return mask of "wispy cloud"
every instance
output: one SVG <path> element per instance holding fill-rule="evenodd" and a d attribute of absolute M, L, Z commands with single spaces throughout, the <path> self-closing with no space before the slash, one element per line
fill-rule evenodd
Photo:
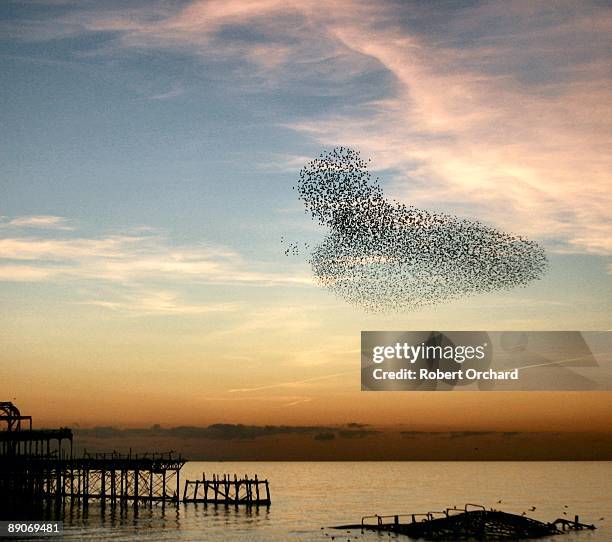
<path fill-rule="evenodd" d="M 265 285 L 286 284 L 311 284 L 311 279 L 306 276 L 286 274 L 268 270 L 262 262 L 247 262 L 236 252 L 220 246 L 174 246 L 161 236 L 135 235 L 109 235 L 101 237 L 73 237 L 69 238 L 20 236 L 0 238 L 0 275 L 5 280 L 44 280 L 68 278 L 93 279 L 128 283 L 149 278 L 172 278 L 195 282 L 222 284 L 236 283 Z"/>
<path fill-rule="evenodd" d="M 283 435 L 309 435 L 313 434 L 317 436 L 323 434 L 349 439 L 360 438 L 381 434 L 380 430 L 364 429 L 349 429 L 333 426 L 265 425 L 252 425 L 221 423 L 217 423 L 207 426 L 187 426 L 163 427 L 158 424 L 145 428 L 122 428 L 114 426 L 98 426 L 87 428 L 79 428 L 75 431 L 82 437 L 90 437 L 100 439 L 129 438 L 140 437 L 158 437 L 163 436 L 184 439 L 203 439 L 226 440 L 255 439 Z M 319 440 L 332 440 L 328 437 Z M 481 434 L 474 432 L 475 437 Z M 490 433 L 482 433 L 487 436 Z"/>
<path fill-rule="evenodd" d="M 49 279 L 53 276 L 53 271 L 43 268 L 39 268 L 34 266 L 22 265 L 0 264 L 0 281 L 7 282 L 37 282 Z"/>
<path fill-rule="evenodd" d="M 96 306 L 130 315 L 139 316 L 145 314 L 184 315 L 198 315 L 223 312 L 231 312 L 238 309 L 238 305 L 230 303 L 219 303 L 197 304 L 187 302 L 181 299 L 177 292 L 162 290 L 148 290 L 133 293 L 110 300 L 102 299 L 89 299 L 82 303 L 89 305 Z"/>
<path fill-rule="evenodd" d="M 374 3 L 357 0 L 343 0 L 327 3 L 324 10 L 313 0 L 280 1 L 195 0 L 183 6 L 158 5 L 122 10 L 79 10 L 63 15 L 61 27 L 68 32 L 113 32 L 118 47 L 160 49 L 183 52 L 205 60 L 232 59 L 235 89 L 272 85 L 312 94 L 336 92 L 345 99 L 336 111 L 284 124 L 324 145 L 350 144 L 374 159 L 376 167 L 392 171 L 391 193 L 404 201 L 475 216 L 517 232 L 534 235 L 548 242 L 554 251 L 612 254 L 610 170 L 612 84 L 610 78 L 609 36 L 612 29 L 612 10 L 600 3 L 585 2 L 580 5 L 501 1 L 434 9 L 426 4 Z M 357 80 L 364 77 L 378 78 L 378 94 L 372 97 Z M 286 167 L 296 166 L 288 159 Z"/>
<path fill-rule="evenodd" d="M 220 440 L 253 439 L 271 436 L 298 434 L 309 434 L 323 430 L 331 430 L 326 426 L 300 426 L 282 425 L 278 426 L 270 425 L 262 426 L 224 423 L 217 423 L 205 427 L 197 426 L 181 426 L 166 428 L 156 425 L 149 428 L 137 428 L 125 429 L 112 426 L 98 426 L 90 428 L 82 428 L 77 430 L 79 435 L 103 439 L 110 438 L 142 436 L 147 437 L 165 436 L 183 438 L 200 438 Z"/>
<path fill-rule="evenodd" d="M 336 378 L 353 374 L 352 372 L 345 372 L 341 373 L 338 373 L 305 379 L 285 382 L 275 383 L 263 386 L 248 388 L 240 388 L 227 390 L 231 393 L 239 392 L 240 393 L 266 390 L 287 387 L 299 387 L 309 385 L 313 383 Z"/>
<path fill-rule="evenodd" d="M 82 300 L 76 303 L 99 307 L 129 315 L 157 314 L 176 315 L 196 315 L 234 311 L 238 307 L 235 302 L 220 300 L 201 302 L 188 301 L 182 291 L 194 286 L 219 285 L 245 286 L 310 285 L 312 280 L 307 275 L 279 270 L 263 261 L 248 261 L 235 251 L 225 247 L 208 245 L 175 245 L 156 230 L 142 228 L 131 234 L 109 234 L 96 237 L 84 236 L 57 228 L 57 221 L 49 220 L 47 230 L 37 237 L 26 233 L 14 236 L 13 228 L 0 228 L 0 282 L 29 282 L 70 283 L 78 286 Z M 20 227 L 31 224 L 24 220 L 14 224 Z M 36 227 L 42 228 L 46 221 L 35 221 Z M 14 218 L 5 224 L 13 224 Z"/>
<path fill-rule="evenodd" d="M 160 101 L 167 100 L 181 96 L 185 93 L 185 89 L 181 85 L 177 85 L 167 91 L 159 93 L 149 96 L 150 100 Z"/>
<path fill-rule="evenodd" d="M 609 128 L 611 95 L 609 61 L 596 52 L 599 45 L 612 28 L 612 14 L 607 10 L 570 16 L 562 10 L 545 15 L 525 4 L 509 3 L 464 10 L 457 14 L 459 21 L 449 25 L 449 35 L 438 40 L 416 33 L 412 35 L 388 17 L 383 25 L 371 26 L 365 17 L 349 17 L 333 27 L 334 33 L 349 49 L 376 59 L 396 77 L 395 95 L 357 110 L 294 123 L 293 127 L 328 145 L 342 142 L 359 148 L 374 160 L 377 167 L 394 171 L 390 192 L 403 201 L 475 215 L 506 228 L 557 241 L 567 251 L 607 254 L 612 253 L 611 221 L 610 154 L 604 150 L 612 145 Z M 501 21 L 507 20 L 511 35 L 488 35 L 467 46 L 456 45 L 466 40 L 465 25 L 477 29 L 493 17 L 492 10 Z M 538 75 L 522 68 L 526 65 L 543 70 L 545 81 L 529 81 Z M 513 20 L 523 21 L 527 26 L 511 24 Z M 565 39 L 570 32 L 571 44 Z"/>
<path fill-rule="evenodd" d="M 50 39 L 58 33 L 106 33 L 115 49 L 164 50 L 186 54 L 207 62 L 223 60 L 223 76 L 231 78 L 234 91 L 264 90 L 271 86 L 311 95 L 333 94 L 341 98 L 335 110 L 288 118 L 283 124 L 325 146 L 347 144 L 358 148 L 391 176 L 388 189 L 393 196 L 406 202 L 483 219 L 514 232 L 537 236 L 553 251 L 612 254 L 611 217 L 612 193 L 610 189 L 612 94 L 609 36 L 612 29 L 612 8 L 598 2 L 582 2 L 579 9 L 570 3 L 496 2 L 434 6 L 425 3 L 369 2 L 362 0 L 338 0 L 322 6 L 312 0 L 253 0 L 194 0 L 185 4 L 151 3 L 118 10 L 94 4 L 66 10 L 55 20 L 32 22 L 18 33 L 22 39 Z M 290 170 L 296 168 L 298 156 L 278 159 L 273 167 Z M 168 99 L 180 93 L 179 86 L 155 95 L 152 99 Z"/>
<path fill-rule="evenodd" d="M 302 398 L 293 401 L 284 405 L 286 407 L 292 407 L 300 404 L 307 403 L 312 401 L 312 398 Z"/>
<path fill-rule="evenodd" d="M 58 229 L 59 230 L 72 230 L 75 228 L 70 225 L 70 221 L 64 217 L 51 215 L 35 215 L 31 216 L 21 216 L 6 220 L 4 216 L 0 221 L 0 226 L 8 227 L 27 228 Z"/>

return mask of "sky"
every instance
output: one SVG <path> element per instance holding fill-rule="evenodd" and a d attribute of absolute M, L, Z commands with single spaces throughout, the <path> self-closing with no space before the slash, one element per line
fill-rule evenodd
<path fill-rule="evenodd" d="M 611 63 L 612 10 L 606 2 L 402 2 L 238 0 L 143 1 L 7 0 L 0 7 L 1 118 L 0 207 L 1 394 L 34 416 L 38 425 L 121 426 L 238 424 L 399 425 L 418 430 L 533 431 L 608 431 L 612 415 L 612 393 L 360 393 L 359 344 L 361 330 L 497 329 L 609 330 L 612 316 Z M 292 189 L 305 162 L 338 145 L 352 146 L 368 159 L 386 194 L 402 202 L 471 219 L 538 241 L 547 251 L 551 267 L 543 279 L 521 289 L 485 294 L 400 314 L 368 314 L 345 304 L 314 284 L 306 255 L 285 256 L 280 237 L 315 246 L 326 233 L 309 219 Z"/>

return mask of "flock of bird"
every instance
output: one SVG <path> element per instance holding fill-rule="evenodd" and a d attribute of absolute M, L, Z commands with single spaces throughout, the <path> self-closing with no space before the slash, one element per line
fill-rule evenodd
<path fill-rule="evenodd" d="M 308 250 L 311 246 L 307 243 L 288 242 L 289 243 L 284 251 L 285 256 L 294 255 L 300 255 L 300 247 L 304 247 L 304 250 Z M 281 244 L 285 245 L 286 241 L 283 235 L 281 238 Z"/>
<path fill-rule="evenodd" d="M 478 293 L 521 286 L 541 277 L 547 268 L 547 260 L 544 250 L 535 242 L 499 231 L 476 221 L 424 210 L 386 199 L 377 179 L 372 177 L 368 169 L 368 161 L 363 160 L 358 151 L 345 147 L 338 147 L 309 162 L 300 172 L 296 190 L 308 213 L 330 231 L 325 239 L 313 249 L 309 260 L 317 283 L 327 288 L 348 303 L 371 312 L 392 312 L 412 309 Z M 285 250 L 286 255 L 299 253 L 297 243 Z"/>

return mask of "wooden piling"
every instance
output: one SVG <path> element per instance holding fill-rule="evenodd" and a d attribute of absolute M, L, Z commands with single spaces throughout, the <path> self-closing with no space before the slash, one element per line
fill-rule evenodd
<path fill-rule="evenodd" d="M 183 492 L 183 502 L 188 502 L 212 504 L 258 506 L 263 505 L 270 506 L 270 497 L 269 484 L 267 480 L 260 481 L 257 476 L 251 479 L 246 475 L 242 479 L 236 475 L 222 474 L 213 474 L 209 480 L 203 472 L 202 480 L 186 480 Z M 266 487 L 266 497 L 262 499 L 261 485 Z"/>

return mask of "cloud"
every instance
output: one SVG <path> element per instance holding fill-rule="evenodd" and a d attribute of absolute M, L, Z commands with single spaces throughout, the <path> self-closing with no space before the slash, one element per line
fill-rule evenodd
<path fill-rule="evenodd" d="M 9 226 L 21 228 L 38 228 L 47 229 L 70 230 L 74 229 L 69 223 L 68 219 L 60 216 L 48 215 L 35 215 L 31 216 L 24 216 L 16 217 L 5 222 L 0 221 L 0 226 Z"/>
<path fill-rule="evenodd" d="M 194 304 L 181 301 L 177 292 L 161 290 L 163 291 L 146 290 L 127 295 L 113 301 L 101 299 L 92 299 L 82 302 L 85 304 L 134 315 L 153 314 L 180 315 L 193 315 L 234 311 L 238 309 L 238 304 L 224 303 Z"/>
<path fill-rule="evenodd" d="M 314 440 L 329 441 L 339 437 L 345 439 L 363 438 L 380 433 L 380 431 L 360 429 L 354 430 L 338 429 L 327 426 L 255 425 L 217 423 L 207 426 L 180 426 L 164 428 L 157 424 L 147 428 L 119 428 L 112 426 L 97 426 L 90 428 L 79 428 L 75 430 L 78 437 L 88 437 L 102 439 L 107 439 L 145 437 L 170 437 L 183 439 L 242 440 L 253 440 L 267 437 L 283 435 L 313 435 Z"/>
<path fill-rule="evenodd" d="M 312 402 L 312 398 L 301 398 L 292 401 L 284 405 L 286 407 L 290 407 L 305 403 Z"/>
<path fill-rule="evenodd" d="M 380 431 L 368 429 L 357 429 L 353 430 L 342 430 L 338 431 L 338 435 L 342 438 L 355 439 L 361 439 L 370 436 L 375 435 L 380 433 Z"/>
<path fill-rule="evenodd" d="M 258 391 L 286 387 L 298 387 L 311 384 L 312 383 L 337 378 L 348 375 L 353 374 L 352 372 L 345 372 L 341 373 L 336 373 L 307 379 L 277 383 L 251 388 L 240 388 L 227 390 L 231 393 L 238 393 Z"/>
<path fill-rule="evenodd" d="M 185 94 L 185 90 L 181 85 L 176 85 L 171 89 L 165 92 L 158 93 L 150 96 L 149 97 L 150 100 L 160 101 L 167 100 L 181 96 Z"/>
<path fill-rule="evenodd" d="M 84 236 L 57 225 L 66 221 L 48 220 L 14 219 L 6 222 L 11 228 L 0 228 L 0 282 L 33 282 L 75 285 L 73 303 L 97 307 L 131 316 L 152 315 L 200 315 L 235 311 L 240 303 L 222 299 L 193 302 L 193 289 L 213 285 L 268 287 L 281 285 L 306 286 L 312 282 L 310 277 L 284 270 L 279 272 L 277 266 L 261 261 L 249 261 L 233 250 L 222 246 L 201 244 L 183 245 L 173 244 L 158 231 L 142 228 L 130 233 Z M 28 227 L 33 223 L 38 228 L 46 227 L 46 231 L 36 236 L 26 232 L 16 235 L 12 227 L 16 221 L 19 227 Z M 244 325 L 263 325 L 263 320 L 258 323 Z"/>
<path fill-rule="evenodd" d="M 466 39 L 465 26 L 475 31 L 494 16 L 487 6 L 461 10 L 445 35 L 437 38 L 407 31 L 388 16 L 383 24 L 370 25 L 365 18 L 350 17 L 333 27 L 336 36 L 351 50 L 378 60 L 395 77 L 395 94 L 390 98 L 366 104 L 354 110 L 293 123 L 291 127 L 309 134 L 323 145 L 347 144 L 358 148 L 374 160 L 376 167 L 393 172 L 390 192 L 404 202 L 450 210 L 457 209 L 509 229 L 560 243 L 567 251 L 611 254 L 612 240 L 604 231 L 609 231 L 612 193 L 609 189 L 610 154 L 603 150 L 611 145 L 609 131 L 611 94 L 609 64 L 596 49 L 612 27 L 610 10 L 586 10 L 584 14 L 569 16 L 562 11 L 546 14 L 519 3 L 508 9 L 498 3 L 494 12 L 512 35 L 487 35 L 468 46 L 457 45 Z M 542 69 L 544 81 L 532 81 Z M 535 73 L 525 72 L 525 66 L 532 66 Z"/>
<path fill-rule="evenodd" d="M 275 426 L 271 425 L 261 426 L 217 423 L 205 427 L 191 426 L 180 426 L 168 428 L 163 428 L 159 425 L 155 425 L 150 428 L 135 428 L 123 429 L 106 426 L 98 426 L 90 428 L 81 428 L 76 430 L 77 435 L 103 439 L 119 437 L 123 438 L 140 436 L 155 437 L 163 436 L 189 439 L 238 440 L 250 440 L 272 436 L 294 434 L 310 434 L 333 430 L 324 426 Z"/>
<path fill-rule="evenodd" d="M 387 174 L 388 192 L 404 202 L 487 221 L 506 230 L 540 238 L 553 250 L 607 255 L 612 253 L 610 172 L 612 168 L 610 127 L 612 94 L 609 36 L 612 29 L 612 8 L 600 2 L 582 2 L 579 8 L 571 3 L 496 2 L 435 5 L 357 0 L 339 0 L 322 6 L 312 0 L 252 0 L 194 0 L 185 4 L 151 3 L 117 10 L 94 4 L 67 9 L 54 19 L 25 22 L 12 33 L 23 39 L 53 39 L 60 35 L 103 34 L 115 49 L 137 52 L 144 50 L 171 51 L 216 64 L 216 73 L 231 79 L 233 92 L 265 91 L 271 87 L 310 96 L 333 95 L 335 108 L 302 117 L 299 111 L 282 123 L 322 146 L 349 145 L 359 149 Z"/>
<path fill-rule="evenodd" d="M 610 157 L 610 59 L 604 52 L 612 25 L 612 11 L 600 4 L 586 2 L 577 10 L 570 5 L 494 2 L 453 8 L 449 16 L 423 5 L 342 1 L 327 4 L 325 11 L 309 0 L 288 3 L 274 0 L 248 2 L 193 1 L 180 10 L 152 12 L 133 10 L 80 19 L 86 31 L 117 32 L 122 47 L 179 50 L 206 60 L 213 58 L 230 59 L 246 65 L 249 80 L 317 93 L 317 88 L 338 89 L 343 97 L 355 97 L 343 85 L 384 70 L 390 77 L 377 98 L 361 96 L 331 112 L 286 124 L 323 145 L 349 144 L 372 157 L 379 168 L 392 171 L 391 192 L 402 201 L 456 211 L 547 240 L 564 251 L 611 254 L 610 212 L 612 193 L 609 189 Z M 237 79 L 245 69 L 233 72 Z"/>
<path fill-rule="evenodd" d="M 40 282 L 51 278 L 53 274 L 53 271 L 33 266 L 21 265 L 6 265 L 0 264 L 0 281 L 7 282 Z"/>
<path fill-rule="evenodd" d="M 126 283 L 149 278 L 162 278 L 206 283 L 275 285 L 282 284 L 304 285 L 312 283 L 308 276 L 284 274 L 267 270 L 264 264 L 246 261 L 235 251 L 220 246 L 184 246 L 172 245 L 163 237 L 152 235 L 108 235 L 99 237 L 0 237 L 0 276 L 5 280 L 44 280 L 73 278 L 103 280 L 113 282 Z"/>

